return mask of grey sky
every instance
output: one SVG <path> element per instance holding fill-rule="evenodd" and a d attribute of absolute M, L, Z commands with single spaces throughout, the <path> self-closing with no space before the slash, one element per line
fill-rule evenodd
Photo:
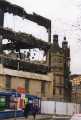
<path fill-rule="evenodd" d="M 46 17 L 52 20 L 52 34 L 56 34 L 55 33 L 59 34 L 59 42 L 61 43 L 63 39 L 63 36 L 66 36 L 70 46 L 71 50 L 71 72 L 74 73 L 81 73 L 81 62 L 80 64 L 81 58 L 81 42 L 79 40 L 81 37 L 81 31 L 77 29 L 79 28 L 77 27 L 73 27 L 76 26 L 79 24 L 81 25 L 80 20 L 80 14 L 81 12 L 80 7 L 81 3 L 80 0 L 7 0 L 13 3 L 21 6 L 29 13 L 36 12 L 36 13 Z M 47 41 L 47 35 L 46 30 L 42 27 L 40 27 L 34 23 L 30 22 L 26 20 L 22 20 L 22 19 L 18 17 L 14 17 L 11 15 L 6 15 L 5 18 L 6 18 L 5 22 L 5 26 L 8 26 L 12 28 L 17 31 L 21 30 L 22 32 L 26 32 L 31 33 L 37 37 L 44 39 Z"/>

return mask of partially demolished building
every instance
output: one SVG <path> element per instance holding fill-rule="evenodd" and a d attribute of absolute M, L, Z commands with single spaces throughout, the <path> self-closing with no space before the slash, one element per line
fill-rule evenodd
<path fill-rule="evenodd" d="M 69 50 L 69 49 L 66 42 L 65 46 L 62 48 L 60 49 L 59 45 L 57 48 L 51 43 L 51 20 L 48 19 L 36 14 L 37 13 L 29 14 L 21 7 L 10 3 L 5 0 L 0 0 L 0 89 L 5 89 L 20 90 L 20 92 L 27 92 L 31 94 L 39 96 L 45 99 L 56 99 L 64 101 L 65 97 L 65 89 L 67 89 L 67 92 L 69 88 L 68 83 L 69 70 L 70 66 L 65 65 L 65 62 L 69 63 L 70 57 L 70 53 L 68 57 L 65 52 L 65 49 Z M 10 13 L 14 13 L 13 14 L 21 17 L 22 18 L 30 20 L 37 23 L 39 25 L 45 27 L 48 32 L 48 42 L 44 42 L 43 40 L 37 38 L 32 35 L 26 33 L 16 32 L 8 28 L 4 28 L 3 23 L 4 25 L 4 13 L 6 13 L 6 12 Z M 25 58 L 24 60 L 20 51 L 24 49 L 32 49 L 36 48 L 41 49 L 45 52 L 47 60 L 45 63 L 46 64 L 35 63 L 30 61 L 29 59 L 30 53 L 25 57 L 27 57 L 26 61 Z M 58 60 L 61 57 L 57 57 L 60 56 L 62 57 L 61 62 L 61 68 L 59 72 L 59 68 L 60 62 L 59 64 L 57 59 L 57 65 L 57 66 L 54 65 L 55 61 L 54 58 L 55 55 Z M 11 54 L 5 54 L 4 51 L 6 50 L 10 50 L 11 52 Z M 66 76 L 65 76 L 64 70 L 68 68 L 68 72 Z M 3 40 L 6 39 L 9 41 L 5 44 L 3 44 Z M 66 88 L 65 85 L 65 79 L 67 82 Z M 58 85 L 55 84 L 55 81 L 58 81 Z M 58 42 L 58 40 L 54 39 L 55 41 Z M 53 51 L 53 47 L 55 47 L 54 49 Z M 57 92 L 55 92 L 55 88 L 56 90 Z M 69 53 L 71 51 L 68 51 L 68 52 Z M 63 48 L 65 47 L 66 45 L 66 48 Z M 66 54 L 66 59 L 65 57 Z M 68 92 L 67 95 L 68 97 Z M 62 82 L 62 86 L 61 84 Z"/>

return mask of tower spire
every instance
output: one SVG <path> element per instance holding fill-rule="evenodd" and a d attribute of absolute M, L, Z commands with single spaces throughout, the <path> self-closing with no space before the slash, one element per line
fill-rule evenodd
<path fill-rule="evenodd" d="M 66 36 L 64 36 L 64 41 L 62 43 L 62 48 L 64 49 L 68 48 L 68 42 L 66 40 Z"/>

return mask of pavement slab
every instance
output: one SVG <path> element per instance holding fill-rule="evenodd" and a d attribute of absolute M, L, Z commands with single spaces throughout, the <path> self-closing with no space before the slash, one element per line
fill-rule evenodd
<path fill-rule="evenodd" d="M 52 116 L 48 115 L 37 115 L 36 118 L 36 120 L 47 120 L 52 118 Z M 26 120 L 25 118 L 21 117 L 17 118 L 16 118 L 4 119 L 7 120 Z M 33 120 L 34 120 L 33 116 L 28 116 L 27 120 Z"/>

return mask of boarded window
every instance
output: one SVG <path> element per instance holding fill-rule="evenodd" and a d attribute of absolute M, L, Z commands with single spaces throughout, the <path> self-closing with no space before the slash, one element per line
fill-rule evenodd
<path fill-rule="evenodd" d="M 55 90 L 57 89 L 53 88 L 53 95 L 55 95 Z"/>
<path fill-rule="evenodd" d="M 41 81 L 41 95 L 44 96 L 45 96 L 45 91 L 46 81 Z"/>
<path fill-rule="evenodd" d="M 29 92 L 29 80 L 27 78 L 25 81 L 25 90 L 28 94 Z"/>
<path fill-rule="evenodd" d="M 11 89 L 11 76 L 7 75 L 6 78 L 6 89 Z"/>
<path fill-rule="evenodd" d="M 59 91 L 60 96 L 62 93 L 62 88 L 60 86 Z"/>

